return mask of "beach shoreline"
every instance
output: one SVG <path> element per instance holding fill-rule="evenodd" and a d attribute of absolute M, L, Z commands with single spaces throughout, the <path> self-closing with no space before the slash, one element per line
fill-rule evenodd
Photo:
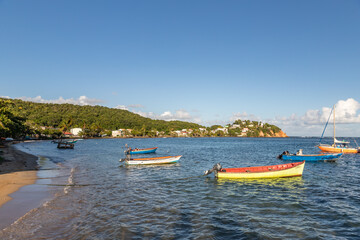
<path fill-rule="evenodd" d="M 30 185 L 35 183 L 37 179 L 37 175 L 38 163 L 37 164 L 38 157 L 24 152 L 19 150 L 14 147 L 12 143 L 7 143 L 0 148 L 1 153 L 0 168 L 0 206 L 1 208 L 4 204 L 12 199 L 9 195 L 17 191 L 21 188 L 25 186 Z"/>
<path fill-rule="evenodd" d="M 17 172 L 2 174 L 0 176 L 0 208 L 6 203 L 12 199 L 13 198 L 9 195 L 17 191 L 21 188 L 25 186 L 30 185 L 35 183 L 37 179 L 37 171 L 19 171 Z"/>
<path fill-rule="evenodd" d="M 19 150 L 17 149 L 13 146 L 14 144 L 10 142 L 0 147 L 0 152 L 1 150 L 0 157 L 2 158 L 0 161 L 0 175 L 8 173 L 18 172 L 21 171 L 38 170 L 38 162 L 37 164 L 38 157 Z"/>

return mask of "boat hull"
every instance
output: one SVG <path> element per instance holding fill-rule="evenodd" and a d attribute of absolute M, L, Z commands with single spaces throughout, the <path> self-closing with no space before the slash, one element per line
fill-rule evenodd
<path fill-rule="evenodd" d="M 267 166 L 256 167 L 234 168 L 223 168 L 214 175 L 218 178 L 225 179 L 245 179 L 268 178 L 276 178 L 293 177 L 302 176 L 303 170 L 305 165 L 305 161 L 301 162 L 291 163 L 277 165 Z"/>
<path fill-rule="evenodd" d="M 343 153 L 359 153 L 359 149 L 353 148 L 346 148 L 336 147 L 324 145 L 319 145 L 318 148 L 322 151 L 326 152 Z"/>
<path fill-rule="evenodd" d="M 140 158 L 128 160 L 125 160 L 125 164 L 128 165 L 147 165 L 166 164 L 170 164 L 178 162 L 182 156 L 181 155 L 179 156 L 169 156 L 165 157 L 149 158 Z"/>
<path fill-rule="evenodd" d="M 297 161 L 334 161 L 343 155 L 343 153 L 337 153 L 335 154 L 315 154 L 297 155 L 285 155 L 285 154 L 280 157 L 282 160 Z"/>
<path fill-rule="evenodd" d="M 142 154 L 155 153 L 155 152 L 157 149 L 157 147 L 153 148 L 148 148 L 144 149 L 132 150 L 130 151 L 130 155 L 137 154 Z"/>

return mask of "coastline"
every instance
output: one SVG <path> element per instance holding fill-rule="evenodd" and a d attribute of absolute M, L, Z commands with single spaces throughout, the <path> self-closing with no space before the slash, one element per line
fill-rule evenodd
<path fill-rule="evenodd" d="M 37 179 L 37 173 L 38 165 L 36 156 L 23 152 L 15 148 L 12 143 L 8 143 L 3 146 L 1 146 L 0 151 L 2 151 L 0 155 L 1 156 L 0 165 L 0 208 L 7 202 L 12 199 L 9 195 L 17 191 L 21 188 L 25 186 L 30 185 L 35 183 Z"/>
<path fill-rule="evenodd" d="M 30 185 L 35 183 L 37 179 L 37 171 L 20 171 L 18 172 L 8 173 L 0 175 L 0 208 L 7 202 L 11 200 L 13 199 L 9 195 L 17 191 L 21 188 L 25 186 Z"/>
<path fill-rule="evenodd" d="M 38 165 L 37 161 L 38 157 L 21 151 L 17 149 L 13 146 L 13 143 L 7 143 L 3 146 L 1 146 L 0 151 L 3 151 L 0 155 L 1 158 L 2 156 L 2 160 L 0 160 L 0 175 L 7 173 L 22 171 L 36 170 L 38 169 Z"/>

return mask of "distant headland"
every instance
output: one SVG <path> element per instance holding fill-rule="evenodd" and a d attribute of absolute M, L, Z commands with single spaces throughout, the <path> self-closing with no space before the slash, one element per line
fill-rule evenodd
<path fill-rule="evenodd" d="M 257 121 L 243 120 L 238 119 L 233 123 L 225 126 L 215 125 L 207 127 L 194 123 L 179 121 L 174 121 L 156 120 L 144 117 L 126 110 L 117 109 L 100 106 L 82 106 L 70 104 L 35 103 L 16 99 L 10 99 L 0 98 L 0 136 L 4 138 L 9 137 L 17 138 L 46 139 L 66 137 L 119 137 L 123 138 L 140 137 L 287 137 L 287 135 L 277 126 Z"/>

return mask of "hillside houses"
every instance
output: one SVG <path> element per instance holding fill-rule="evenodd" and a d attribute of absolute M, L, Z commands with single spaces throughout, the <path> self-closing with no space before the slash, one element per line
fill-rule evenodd
<path fill-rule="evenodd" d="M 75 136 L 80 136 L 81 131 L 82 133 L 82 128 L 72 128 L 71 130 L 70 128 L 70 133 Z"/>
<path fill-rule="evenodd" d="M 176 130 L 167 130 L 159 131 L 155 129 L 146 129 L 146 126 L 140 129 L 126 129 L 124 128 L 115 130 L 95 129 L 92 128 L 88 129 L 84 129 L 76 127 L 65 131 L 59 128 L 39 127 L 42 132 L 41 136 L 50 138 L 55 136 L 56 137 L 105 137 L 105 136 L 117 138 L 140 137 L 277 137 L 286 136 L 286 134 L 281 131 L 281 129 L 276 126 L 265 123 L 266 124 L 260 122 L 247 120 L 245 121 L 237 121 L 232 124 L 224 125 L 226 126 L 217 125 L 206 127 Z"/>
<path fill-rule="evenodd" d="M 218 132 L 222 132 L 224 134 L 228 134 L 228 128 L 224 127 L 222 128 L 218 128 L 214 130 L 211 131 L 211 133 L 215 133 L 214 134 Z"/>
<path fill-rule="evenodd" d="M 112 135 L 110 136 L 115 137 L 126 137 L 130 135 L 131 135 L 132 129 L 120 129 L 112 131 Z"/>

